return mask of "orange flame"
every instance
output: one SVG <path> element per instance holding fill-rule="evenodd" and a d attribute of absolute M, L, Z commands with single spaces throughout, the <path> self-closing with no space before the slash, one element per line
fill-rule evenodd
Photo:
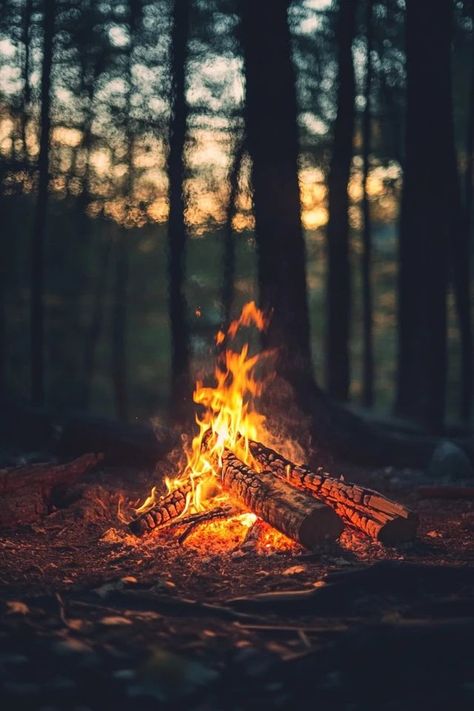
<path fill-rule="evenodd" d="M 262 391 L 264 381 L 255 377 L 255 369 L 266 353 L 249 355 L 249 346 L 246 342 L 238 352 L 228 347 L 220 357 L 214 371 L 214 384 L 207 386 L 198 380 L 193 395 L 194 402 L 204 409 L 202 416 L 195 416 L 199 431 L 192 441 L 191 448 L 187 455 L 187 466 L 180 477 L 165 480 L 169 492 L 174 490 L 185 481 L 191 481 L 192 489 L 189 503 L 197 511 L 205 508 L 206 502 L 217 495 L 216 487 L 218 474 L 216 467 L 225 448 L 232 449 L 246 464 L 252 464 L 248 444 L 249 439 L 263 439 L 265 417 L 256 411 L 257 400 Z M 231 322 L 225 334 L 219 330 L 216 336 L 216 344 L 233 341 L 242 327 L 254 326 L 260 331 L 264 330 L 267 322 L 263 313 L 253 301 L 245 304 L 238 319 Z M 136 512 L 143 513 L 156 504 L 160 499 L 155 486 L 150 494 Z M 202 446 L 206 437 L 206 447 Z"/>

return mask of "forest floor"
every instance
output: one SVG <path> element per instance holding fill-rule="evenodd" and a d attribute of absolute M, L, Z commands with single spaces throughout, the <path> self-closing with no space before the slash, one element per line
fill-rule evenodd
<path fill-rule="evenodd" d="M 63 710 L 180 709 L 212 710 L 282 708 L 357 709 L 473 709 L 474 697 L 474 501 L 417 500 L 416 489 L 421 480 L 419 472 L 407 470 L 352 470 L 351 479 L 372 485 L 416 509 L 421 516 L 417 542 L 398 549 L 385 548 L 348 529 L 338 543 L 312 554 L 297 548 L 282 552 L 235 545 L 222 552 L 199 544 L 199 533 L 181 545 L 176 535 L 153 533 L 141 540 L 131 537 L 116 517 L 119 493 L 141 496 L 151 480 L 147 471 L 113 468 L 87 474 L 79 497 L 66 508 L 55 511 L 39 523 L 0 536 L 0 707 L 6 711 L 21 709 Z M 254 598 L 255 594 L 280 591 L 306 591 L 270 599 Z"/>

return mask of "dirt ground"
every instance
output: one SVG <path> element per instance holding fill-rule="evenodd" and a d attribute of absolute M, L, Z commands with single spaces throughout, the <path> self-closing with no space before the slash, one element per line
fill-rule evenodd
<path fill-rule="evenodd" d="M 312 554 L 294 546 L 282 552 L 268 546 L 234 540 L 230 531 L 225 548 L 212 545 L 213 529 L 208 528 L 205 540 L 199 528 L 181 545 L 178 540 L 179 529 L 135 539 L 117 517 L 120 493 L 139 498 L 151 484 L 149 472 L 114 468 L 90 473 L 68 502 L 36 524 L 0 536 L 0 700 L 2 709 L 74 710 L 135 709 L 293 709 L 473 709 L 474 698 L 474 501 L 419 500 L 415 489 L 424 481 L 418 471 L 396 470 L 351 470 L 350 478 L 369 484 L 418 510 L 421 519 L 417 542 L 399 549 L 388 549 L 347 528 L 339 542 Z"/>

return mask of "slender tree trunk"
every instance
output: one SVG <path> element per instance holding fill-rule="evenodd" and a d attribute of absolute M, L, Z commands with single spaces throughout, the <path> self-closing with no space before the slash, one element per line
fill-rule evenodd
<path fill-rule="evenodd" d="M 444 423 L 447 360 L 446 303 L 448 272 L 448 244 L 452 213 L 452 155 L 453 141 L 450 50 L 452 11 L 452 0 L 440 0 L 430 5 L 430 11 L 418 0 L 407 0 L 406 26 L 407 96 L 406 107 L 405 167 L 401 214 L 399 252 L 399 303 L 398 307 L 399 337 L 397 411 L 401 414 L 416 419 L 432 431 L 441 431 Z"/>
<path fill-rule="evenodd" d="M 22 43 L 24 48 L 23 71 L 23 85 L 21 99 L 21 137 L 23 156 L 23 160 L 28 160 L 27 133 L 27 129 L 30 98 L 30 36 L 31 18 L 33 6 L 33 0 L 25 0 L 23 13 L 22 32 Z"/>
<path fill-rule="evenodd" d="M 237 209 L 237 201 L 239 185 L 239 180 L 241 172 L 243 158 L 245 154 L 245 138 L 239 138 L 235 147 L 229 177 L 229 182 L 230 188 L 226 215 L 223 263 L 222 302 L 224 320 L 224 330 L 225 332 L 231 320 L 231 313 L 234 299 L 235 283 L 235 260 L 236 262 L 233 222 Z"/>
<path fill-rule="evenodd" d="M 116 413 L 119 419 L 127 420 L 129 415 L 127 344 L 128 318 L 128 297 L 130 249 L 130 236 L 128 230 L 122 226 L 118 231 L 116 243 L 115 277 L 113 285 L 112 335 L 111 373 L 114 392 Z M 133 174 L 134 142 L 134 135 L 131 123 L 132 97 L 132 66 L 134 46 L 139 19 L 141 15 L 141 0 L 129 0 L 129 20 L 130 42 L 127 52 L 127 87 L 125 117 L 125 136 L 127 152 L 126 158 L 127 170 L 127 180 L 125 190 L 125 199 L 128 208 L 133 202 L 134 178 Z"/>
<path fill-rule="evenodd" d="M 34 404 L 43 404 L 44 400 L 44 256 L 48 202 L 49 172 L 49 145 L 51 121 L 50 111 L 51 101 L 51 76 L 54 34 L 55 0 L 43 0 L 43 48 L 41 88 L 40 137 L 40 146 L 38 162 L 38 192 L 35 212 L 32 238 L 31 269 L 31 290 L 30 313 L 31 341 L 31 396 Z"/>
<path fill-rule="evenodd" d="M 373 0 L 366 0 L 367 4 L 366 31 L 366 62 L 365 85 L 365 102 L 362 131 L 363 135 L 363 168 L 362 183 L 363 193 L 362 202 L 363 224 L 361 269 L 362 273 L 363 344 L 363 404 L 369 407 L 373 406 L 374 396 L 374 372 L 373 339 L 372 296 L 372 232 L 370 212 L 370 202 L 368 192 L 368 180 L 370 168 L 371 138 L 371 97 L 372 73 L 373 13 Z"/>
<path fill-rule="evenodd" d="M 259 298 L 261 307 L 272 314 L 270 325 L 265 337 L 265 346 L 278 349 L 277 367 L 280 373 L 293 381 L 298 378 L 308 381 L 312 376 L 309 320 L 306 286 L 305 245 L 301 222 L 301 212 L 298 179 L 298 146 L 297 111 L 294 70 L 291 59 L 291 47 L 287 16 L 289 0 L 275 0 L 270 4 L 248 0 L 240 0 L 241 27 L 246 85 L 245 123 L 248 149 L 252 162 L 252 177 L 258 263 Z"/>
<path fill-rule="evenodd" d="M 0 395 L 5 394 L 7 383 L 6 373 L 7 353 L 7 315 L 6 302 L 7 266 L 7 261 L 4 254 L 0 262 Z M 4 175 L 3 166 L 0 165 L 0 223 L 5 229 L 7 226 L 7 221 L 4 191 Z"/>
<path fill-rule="evenodd" d="M 84 378 L 83 399 L 82 404 L 85 409 L 89 407 L 93 383 L 96 370 L 96 359 L 97 349 L 102 330 L 104 311 L 105 296 L 107 291 L 107 279 L 108 275 L 111 251 L 111 238 L 107 229 L 105 236 L 105 241 L 102 247 L 99 257 L 99 263 L 93 292 L 90 322 L 85 335 L 84 362 Z"/>
<path fill-rule="evenodd" d="M 190 352 L 186 302 L 184 292 L 185 260 L 187 233 L 184 215 L 185 207 L 184 187 L 185 169 L 185 149 L 188 108 L 185 93 L 185 77 L 188 46 L 190 0 L 174 0 L 171 46 L 171 113 L 169 131 L 168 173 L 169 179 L 168 263 L 169 314 L 171 333 L 172 362 L 171 369 L 171 387 L 172 401 L 178 410 L 182 399 L 187 395 L 190 379 Z"/>
<path fill-rule="evenodd" d="M 115 402 L 116 413 L 119 419 L 127 421 L 129 412 L 128 401 L 127 352 L 127 303 L 129 272 L 129 247 L 128 243 L 129 237 L 127 230 L 123 227 L 119 227 L 116 244 L 115 267 L 115 272 L 112 292 L 113 298 L 112 323 L 112 356 L 111 371 Z"/>
<path fill-rule="evenodd" d="M 350 352 L 351 284 L 349 230 L 349 201 L 348 190 L 353 150 L 355 83 L 352 49 L 355 27 L 357 0 L 339 0 L 338 19 L 336 33 L 338 51 L 337 114 L 334 127 L 333 148 L 328 178 L 328 194 L 329 216 L 327 231 L 327 244 L 328 254 L 326 348 L 326 383 L 329 394 L 340 400 L 348 400 L 350 381 Z"/>

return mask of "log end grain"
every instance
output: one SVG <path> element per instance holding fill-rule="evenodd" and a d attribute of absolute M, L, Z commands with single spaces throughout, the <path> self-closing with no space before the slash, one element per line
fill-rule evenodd
<path fill-rule="evenodd" d="M 419 520 L 418 515 L 414 512 L 409 512 L 404 516 L 397 516 L 383 525 L 378 533 L 377 538 L 382 544 L 390 546 L 412 542 L 416 537 Z"/>

